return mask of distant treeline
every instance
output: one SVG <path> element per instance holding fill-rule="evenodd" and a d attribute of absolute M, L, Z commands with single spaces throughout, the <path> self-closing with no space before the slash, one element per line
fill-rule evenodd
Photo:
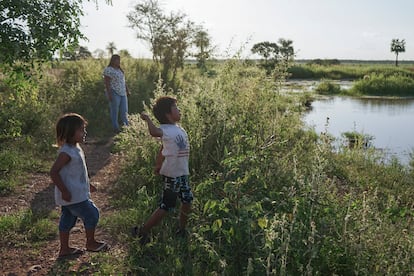
<path fill-rule="evenodd" d="M 365 60 L 343 59 L 298 59 L 294 62 L 300 64 L 313 64 L 311 63 L 320 64 L 332 65 L 337 64 L 388 64 L 394 65 L 395 64 L 395 60 Z M 404 64 L 408 65 L 410 64 L 414 64 L 414 60 L 402 60 L 398 62 L 400 65 Z"/>
<path fill-rule="evenodd" d="M 296 64 L 307 64 L 332 65 L 341 65 L 339 64 L 346 65 L 391 65 L 395 66 L 395 60 L 365 60 L 343 59 L 295 59 L 294 62 Z M 400 60 L 398 65 L 414 65 L 414 60 Z M 223 63 L 227 61 L 227 59 L 211 59 L 209 63 Z M 198 60 L 192 59 L 186 59 L 185 62 L 187 64 L 196 64 Z M 261 59 L 247 59 L 245 60 L 253 64 L 256 63 L 260 63 Z"/>

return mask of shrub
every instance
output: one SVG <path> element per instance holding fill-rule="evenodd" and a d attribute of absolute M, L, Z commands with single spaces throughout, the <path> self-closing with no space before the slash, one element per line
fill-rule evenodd
<path fill-rule="evenodd" d="M 414 79 L 405 75 L 399 74 L 390 75 L 378 74 L 374 74 L 367 75 L 367 76 L 360 80 L 356 81 L 350 91 L 351 94 L 363 95 L 378 96 L 414 96 Z"/>
<path fill-rule="evenodd" d="M 336 95 L 341 93 L 341 89 L 339 84 L 333 83 L 332 81 L 326 80 L 322 80 L 315 89 L 315 92 L 319 94 L 326 95 Z"/>

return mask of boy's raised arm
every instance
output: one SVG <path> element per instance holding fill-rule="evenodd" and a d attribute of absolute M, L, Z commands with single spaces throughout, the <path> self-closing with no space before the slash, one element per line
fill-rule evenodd
<path fill-rule="evenodd" d="M 151 136 L 156 137 L 162 137 L 163 135 L 163 134 L 162 130 L 154 125 L 154 124 L 148 115 L 144 112 L 143 111 L 140 115 L 141 119 L 145 120 L 147 123 L 149 132 Z"/>

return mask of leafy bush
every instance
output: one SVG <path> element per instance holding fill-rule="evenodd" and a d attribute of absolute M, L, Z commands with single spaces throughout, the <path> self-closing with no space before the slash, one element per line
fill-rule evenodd
<path fill-rule="evenodd" d="M 383 165 L 374 154 L 360 148 L 350 149 L 345 147 L 338 152 L 333 151 L 332 141 L 327 137 L 303 130 L 300 112 L 295 97 L 281 95 L 276 83 L 262 73 L 246 68 L 242 62 L 232 59 L 217 69 L 217 77 L 191 75 L 176 95 L 183 116 L 181 123 L 189 135 L 191 146 L 190 162 L 191 182 L 195 195 L 190 223 L 190 234 L 188 241 L 177 240 L 174 234 L 178 214 L 174 212 L 163 221 L 161 226 L 153 229 L 153 242 L 141 248 L 136 241 L 120 236 L 119 238 L 131 244 L 129 259 L 133 273 L 164 274 L 225 274 L 230 275 L 251 274 L 255 275 L 274 274 L 288 275 L 311 274 L 368 274 L 407 273 L 411 270 L 412 238 L 398 229 L 411 229 L 412 207 L 410 208 L 413 179 L 400 167 Z M 116 143 L 116 148 L 126 154 L 124 169 L 113 193 L 116 206 L 128 214 L 118 226 L 108 221 L 115 234 L 129 222 L 143 223 L 156 206 L 160 191 L 159 181 L 152 171 L 154 159 L 160 143 L 149 137 L 145 123 L 136 116 L 131 121 L 131 128 L 121 134 Z M 175 93 L 158 84 L 154 97 Z M 398 248 L 398 258 L 385 248 Z"/>
<path fill-rule="evenodd" d="M 341 89 L 339 84 L 333 83 L 332 81 L 326 80 L 322 80 L 315 89 L 315 92 L 319 94 L 326 95 L 336 95 L 341 93 Z"/>
<path fill-rule="evenodd" d="M 414 96 L 414 79 L 405 75 L 399 74 L 390 75 L 380 74 L 374 74 L 367 75 L 362 79 L 355 82 L 353 86 L 350 91 L 351 94 L 361 95 L 382 96 Z"/>

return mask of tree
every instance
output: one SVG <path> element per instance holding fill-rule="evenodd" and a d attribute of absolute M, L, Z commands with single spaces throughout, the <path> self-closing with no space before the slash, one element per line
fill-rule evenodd
<path fill-rule="evenodd" d="M 146 0 L 134 6 L 134 10 L 127 15 L 131 28 L 135 29 L 137 38 L 147 42 L 150 46 L 154 61 L 163 65 L 162 79 L 167 80 L 170 72 L 172 73 L 172 80 L 174 80 L 178 69 L 183 67 L 185 57 L 188 55 L 188 50 L 191 44 L 195 32 L 194 23 L 186 19 L 186 15 L 182 13 L 174 13 L 172 12 L 168 15 L 165 14 L 157 0 Z"/>
<path fill-rule="evenodd" d="M 106 48 L 108 51 L 108 53 L 110 57 L 114 54 L 115 50 L 117 50 L 117 48 L 114 42 L 109 42 Z"/>
<path fill-rule="evenodd" d="M 263 42 L 261 42 L 254 45 L 251 50 L 253 54 L 258 54 L 262 56 L 266 62 L 270 60 L 277 60 L 278 58 L 279 51 L 279 47 L 276 43 L 272 43 L 267 41 Z"/>
<path fill-rule="evenodd" d="M 157 49 L 159 46 L 158 37 L 161 32 L 164 19 L 163 13 L 159 4 L 156 0 L 148 0 L 135 6 L 133 11 L 128 14 L 127 17 L 130 23 L 130 27 L 136 30 L 136 35 L 137 39 L 142 40 L 149 43 L 151 52 L 152 52 L 154 61 L 158 62 L 158 54 L 159 50 Z"/>
<path fill-rule="evenodd" d="M 17 61 L 21 61 L 46 60 L 51 59 L 57 50 L 73 48 L 77 47 L 80 39 L 86 39 L 80 30 L 80 18 L 83 14 L 82 7 L 83 0 L 58 0 L 28 1 L 2 0 L 0 3 L 0 64 L 7 64 L 12 65 Z M 111 0 L 106 0 L 107 3 L 111 3 Z"/>
<path fill-rule="evenodd" d="M 101 49 L 95 49 L 93 53 L 93 57 L 95 58 L 102 59 L 105 57 L 105 51 Z"/>
<path fill-rule="evenodd" d="M 91 52 L 87 49 L 87 47 L 80 46 L 75 49 L 76 50 L 63 52 L 63 58 L 67 60 L 74 60 L 87 59 L 92 57 L 92 56 Z"/>
<path fill-rule="evenodd" d="M 395 65 L 398 66 L 398 57 L 400 52 L 405 52 L 405 41 L 403 38 L 402 40 L 396 39 L 392 39 L 391 44 L 391 52 L 394 52 L 396 56 L 396 58 Z"/>
<path fill-rule="evenodd" d="M 127 49 L 123 49 L 119 51 L 119 55 L 123 58 L 130 58 L 132 57 L 128 50 Z"/>
<path fill-rule="evenodd" d="M 273 43 L 266 41 L 264 42 L 257 43 L 252 47 L 251 52 L 254 54 L 258 54 L 264 58 L 264 59 L 265 60 L 261 61 L 261 66 L 265 69 L 266 69 L 267 73 L 270 73 L 277 63 L 278 62 L 279 54 L 280 49 L 277 43 Z"/>
<path fill-rule="evenodd" d="M 281 38 L 278 40 L 279 46 L 279 51 L 282 58 L 286 62 L 291 60 L 294 56 L 294 50 L 293 45 L 292 47 L 293 41 L 291 40 L 289 40 Z"/>
<path fill-rule="evenodd" d="M 270 73 L 275 67 L 277 63 L 281 60 L 287 63 L 293 59 L 294 55 L 293 40 L 287 40 L 282 38 L 278 40 L 278 43 L 268 42 L 268 41 L 257 43 L 252 47 L 251 52 L 254 54 L 258 54 L 263 57 L 263 61 L 261 61 L 261 66 L 266 69 L 267 73 Z"/>
<path fill-rule="evenodd" d="M 211 40 L 209 34 L 204 30 L 203 30 L 201 26 L 196 32 L 194 38 L 194 43 L 197 48 L 198 48 L 198 52 L 194 55 L 196 57 L 197 61 L 197 66 L 200 68 L 205 69 L 206 67 L 206 62 L 208 58 L 209 58 L 212 51 L 211 46 L 210 48 L 211 42 Z"/>

